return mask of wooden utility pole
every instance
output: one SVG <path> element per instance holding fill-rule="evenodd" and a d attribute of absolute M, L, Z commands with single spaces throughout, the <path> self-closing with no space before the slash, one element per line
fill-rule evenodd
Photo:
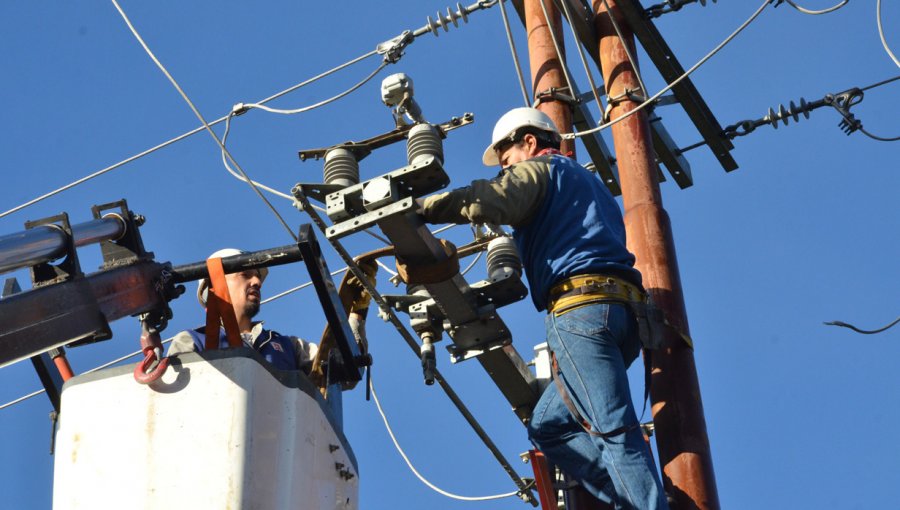
<path fill-rule="evenodd" d="M 560 12 L 553 1 L 542 0 L 548 16 L 545 16 L 540 0 L 524 0 L 524 19 L 526 28 L 532 81 L 533 99 L 537 100 L 543 94 L 555 89 L 570 97 L 573 93 L 568 91 L 563 68 L 564 62 L 558 57 L 553 39 L 554 35 L 564 59 L 564 42 L 562 34 L 562 24 Z M 572 132 L 572 114 L 570 105 L 565 102 L 544 97 L 537 107 L 551 118 L 561 133 Z M 562 153 L 571 153 L 574 158 L 574 142 L 564 140 L 561 147 Z"/>
<path fill-rule="evenodd" d="M 658 450 L 665 488 L 676 509 L 719 509 L 719 504 L 693 351 L 677 333 L 669 331 L 663 349 L 653 351 L 651 396 Z M 612 132 L 622 191 L 628 247 L 636 256 L 636 265 L 643 275 L 644 284 L 656 304 L 663 309 L 669 321 L 687 335 L 688 325 L 669 216 L 663 208 L 646 109 L 612 126 Z M 616 6 L 616 0 L 594 0 L 595 23 L 604 82 L 612 105 L 610 118 L 614 120 L 637 107 L 636 96 L 647 96 L 649 91 L 640 90 L 639 81 L 626 53 L 623 38 L 632 55 L 636 54 L 633 34 Z M 614 15 L 623 37 L 619 39 L 609 15 Z"/>

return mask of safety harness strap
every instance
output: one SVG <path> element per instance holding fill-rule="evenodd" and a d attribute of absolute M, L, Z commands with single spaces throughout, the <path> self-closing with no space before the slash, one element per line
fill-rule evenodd
<path fill-rule="evenodd" d="M 552 378 L 565 405 L 575 419 L 589 435 L 605 439 L 617 436 L 625 433 L 639 426 L 639 423 L 620 427 L 608 432 L 594 431 L 589 421 L 584 418 L 577 409 L 571 399 L 561 379 L 561 374 L 555 353 L 551 352 L 552 371 L 551 372 Z"/>
<path fill-rule="evenodd" d="M 221 323 L 224 327 L 228 341 L 230 347 L 240 347 L 242 344 L 239 327 L 229 293 L 221 258 L 211 258 L 206 260 L 210 279 L 210 288 L 208 292 L 206 308 L 207 309 L 205 335 L 205 349 L 219 349 L 219 330 Z"/>

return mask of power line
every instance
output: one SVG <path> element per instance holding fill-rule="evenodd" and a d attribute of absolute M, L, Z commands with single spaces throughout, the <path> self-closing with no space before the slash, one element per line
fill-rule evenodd
<path fill-rule="evenodd" d="M 859 333 L 864 334 L 876 334 L 884 331 L 892 327 L 898 323 L 900 323 L 900 317 L 894 320 L 894 321 L 883 327 L 875 330 L 864 330 L 857 327 L 851 324 L 846 323 L 841 321 L 836 321 L 824 322 L 825 325 L 829 325 L 843 327 L 848 328 Z"/>
<path fill-rule="evenodd" d="M 495 495 L 474 497 L 470 496 L 460 496 L 444 490 L 438 487 L 425 478 L 414 466 L 400 445 L 395 435 L 377 396 L 371 376 L 369 382 L 369 388 L 385 427 L 396 449 L 406 464 L 415 476 L 425 485 L 436 492 L 449 498 L 464 501 L 483 501 L 501 499 L 519 495 L 522 491 L 515 491 L 507 493 Z"/>
<path fill-rule="evenodd" d="M 530 106 L 531 102 L 529 99 L 526 86 L 524 80 L 523 74 L 518 56 L 509 23 L 507 12 L 504 5 L 505 0 L 500 0 L 499 4 L 502 18 L 511 53 L 524 101 L 524 106 Z"/>
<path fill-rule="evenodd" d="M 685 79 L 706 62 L 739 34 L 762 13 L 772 0 L 764 0 L 762 4 L 753 15 L 721 43 L 699 61 L 682 75 L 653 96 L 642 103 L 632 110 L 608 122 L 584 131 L 563 134 L 561 138 L 570 140 L 598 132 L 611 126 L 635 114 L 655 102 L 660 97 Z"/>
<path fill-rule="evenodd" d="M 0 218 L 7 216 L 88 181 L 150 154 L 200 132 L 204 130 L 206 126 L 200 126 L 194 129 L 139 153 L 54 190 L 4 212 L 0 214 Z M 265 104 L 307 85 L 326 77 L 351 65 L 377 54 L 376 49 L 290 87 L 257 102 L 256 104 Z M 209 123 L 210 127 L 227 121 L 232 114 L 228 114 Z"/>
<path fill-rule="evenodd" d="M 837 4 L 831 7 L 825 9 L 819 10 L 810 10 L 798 5 L 792 0 L 783 0 L 789 5 L 802 13 L 812 15 L 820 15 L 829 13 L 837 10 L 845 6 L 850 0 L 842 0 Z"/>
<path fill-rule="evenodd" d="M 881 7 L 882 3 L 881 0 L 877 0 L 876 9 L 876 18 L 879 35 L 884 48 L 890 57 L 897 66 L 900 67 L 900 61 L 894 54 L 890 48 L 887 42 L 884 34 L 883 27 L 881 12 Z"/>
<path fill-rule="evenodd" d="M 245 179 L 247 183 L 264 203 L 266 204 L 293 239 L 297 242 L 297 237 L 291 228 L 280 214 L 252 181 L 246 173 L 227 150 L 216 134 L 212 131 L 211 127 L 187 95 L 161 62 L 156 57 L 142 38 L 116 0 L 111 0 L 132 33 L 146 52 L 179 93 L 195 115 L 222 151 L 226 153 L 234 165 Z"/>

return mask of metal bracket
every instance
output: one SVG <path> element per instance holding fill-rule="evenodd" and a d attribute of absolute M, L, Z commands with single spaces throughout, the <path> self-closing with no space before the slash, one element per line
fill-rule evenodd
<path fill-rule="evenodd" d="M 57 228 L 66 236 L 64 241 L 66 256 L 59 264 L 53 265 L 48 262 L 39 263 L 31 268 L 32 282 L 34 288 L 66 281 L 79 277 L 82 273 L 75 248 L 74 238 L 68 216 L 65 212 L 57 215 L 38 220 L 25 222 L 25 229 L 32 229 L 39 226 L 47 226 Z"/>
<path fill-rule="evenodd" d="M 338 148 L 346 149 L 354 153 L 358 162 L 366 157 L 371 151 L 406 139 L 408 133 L 416 124 L 412 124 L 396 128 L 386 133 L 358 142 L 350 141 L 328 147 L 297 151 L 301 162 L 311 158 L 315 160 L 322 159 L 328 151 Z M 475 118 L 473 113 L 465 113 L 460 117 L 452 117 L 449 121 L 435 125 L 443 138 L 447 133 L 457 128 L 473 123 Z"/>
<path fill-rule="evenodd" d="M 144 224 L 145 218 L 132 212 L 128 208 L 126 200 L 122 199 L 111 203 L 96 205 L 91 208 L 94 219 L 100 219 L 107 216 L 113 216 L 125 224 L 124 232 L 120 238 L 101 242 L 100 246 L 104 263 L 101 269 L 106 269 L 117 266 L 131 263 L 137 260 L 153 260 L 154 254 L 145 250 L 138 227 Z M 102 214 L 106 211 L 118 210 L 114 213 Z"/>

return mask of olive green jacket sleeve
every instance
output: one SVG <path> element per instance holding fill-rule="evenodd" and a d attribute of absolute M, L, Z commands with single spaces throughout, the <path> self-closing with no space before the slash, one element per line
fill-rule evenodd
<path fill-rule="evenodd" d="M 422 206 L 422 214 L 429 223 L 490 223 L 508 225 L 515 227 L 528 223 L 533 215 L 540 209 L 548 186 L 550 166 L 548 158 L 537 158 L 521 162 L 504 169 L 496 178 L 489 180 L 475 180 L 468 186 L 444 193 L 430 196 L 425 199 Z"/>

